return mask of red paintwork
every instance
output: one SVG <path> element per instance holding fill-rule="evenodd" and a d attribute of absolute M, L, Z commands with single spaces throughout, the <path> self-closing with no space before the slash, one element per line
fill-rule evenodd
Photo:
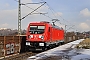
<path fill-rule="evenodd" d="M 64 40 L 64 30 L 56 29 L 58 28 L 53 28 L 51 24 L 42 22 L 34 22 L 29 24 L 27 29 L 26 36 L 27 41 L 30 41 L 35 42 L 33 41 L 38 42 L 54 42 L 60 40 Z M 44 33 L 42 34 L 30 34 L 29 29 L 30 29 L 30 25 L 34 26 L 32 25 L 39 26 L 37 25 L 41 26 L 39 25 L 43 26 L 44 24 L 45 28 Z M 44 39 L 42 41 L 39 37 L 39 35 L 43 35 L 44 37 Z M 33 38 L 29 39 L 31 38 L 28 38 L 29 35 L 33 35 Z M 50 28 L 50 33 L 49 30 L 49 26 Z"/>

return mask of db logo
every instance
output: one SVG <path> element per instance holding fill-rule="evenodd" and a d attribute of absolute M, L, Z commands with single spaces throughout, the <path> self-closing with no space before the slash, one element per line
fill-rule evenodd
<path fill-rule="evenodd" d="M 37 36 L 35 34 L 34 39 L 37 39 Z"/>
<path fill-rule="evenodd" d="M 36 34 L 34 37 L 36 38 Z"/>

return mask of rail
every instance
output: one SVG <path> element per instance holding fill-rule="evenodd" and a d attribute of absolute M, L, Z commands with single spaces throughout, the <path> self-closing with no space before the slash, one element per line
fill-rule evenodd
<path fill-rule="evenodd" d="M 25 53 L 19 54 L 11 56 L 1 59 L 0 60 L 25 60 L 29 57 L 35 55 L 37 53 L 27 52 Z"/>

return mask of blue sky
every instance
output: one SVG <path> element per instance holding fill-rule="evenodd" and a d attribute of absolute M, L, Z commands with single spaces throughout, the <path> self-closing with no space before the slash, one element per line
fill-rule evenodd
<path fill-rule="evenodd" d="M 48 14 L 45 14 L 53 19 L 54 18 L 55 18 L 59 19 L 61 24 L 60 25 L 57 21 L 57 25 L 64 28 L 65 26 L 66 25 L 67 25 L 67 29 L 68 29 L 74 25 L 73 29 L 70 29 L 70 31 L 77 31 L 75 30 L 80 31 L 90 31 L 90 22 L 89 24 L 90 20 L 90 0 L 43 0 L 45 1 L 48 3 L 46 4 L 39 9 L 38 12 L 43 12 Z M 14 0 L 0 0 L 0 28 L 8 28 L 17 29 L 18 23 L 18 2 L 17 2 Z M 31 22 L 36 21 L 45 21 L 43 20 L 48 21 L 52 20 L 51 19 L 45 16 L 38 14 L 34 15 L 36 14 L 33 14 L 27 17 L 23 20 L 22 21 L 22 29 L 26 29 L 28 24 Z M 22 17 L 26 15 L 30 12 L 32 11 L 32 10 L 24 6 L 22 6 Z M 42 0 L 21 0 L 22 3 L 28 3 L 41 2 Z M 39 6 L 41 5 L 39 4 L 35 5 L 32 4 L 28 5 L 28 6 L 34 9 L 38 7 Z M 49 4 L 50 8 L 51 8 L 54 10 L 53 14 L 52 12 L 49 8 L 48 6 Z"/>

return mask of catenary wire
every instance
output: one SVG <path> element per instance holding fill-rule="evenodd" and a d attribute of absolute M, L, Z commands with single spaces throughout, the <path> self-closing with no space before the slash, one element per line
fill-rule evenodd
<path fill-rule="evenodd" d="M 37 11 L 35 12 L 37 12 L 51 19 L 53 19 L 51 17 L 44 14 Z M 24 3 L 25 6 L 33 10 L 34 10 L 34 9 L 30 7 L 25 4 Z M 13 1 L 20 2 L 16 0 L 15 0 Z M 21 2 L 21 4 L 22 4 L 22 3 Z"/>

